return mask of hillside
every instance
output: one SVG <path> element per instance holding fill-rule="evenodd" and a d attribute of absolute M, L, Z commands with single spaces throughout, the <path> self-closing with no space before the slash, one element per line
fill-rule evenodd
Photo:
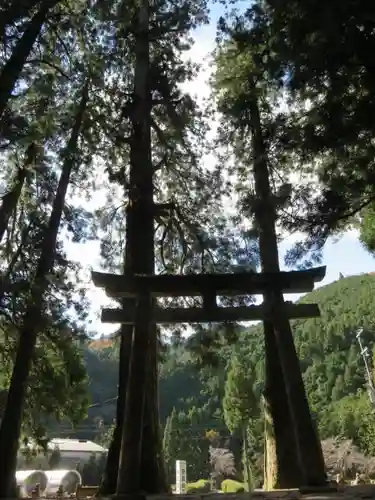
<path fill-rule="evenodd" d="M 375 275 L 361 275 L 342 279 L 306 295 L 302 302 L 318 302 L 323 317 L 311 319 L 293 321 L 294 337 L 312 410 L 319 424 L 322 438 L 340 434 L 355 441 L 364 451 L 373 453 L 375 446 L 368 437 L 373 431 L 371 413 L 367 396 L 363 391 L 365 382 L 364 367 L 355 335 L 359 327 L 364 328 L 363 341 L 371 349 L 375 340 L 375 314 L 374 309 Z M 193 439 L 200 439 L 206 430 L 214 428 L 220 431 L 222 435 L 228 435 L 222 419 L 221 400 L 223 393 L 227 365 L 234 350 L 246 366 L 255 366 L 257 376 L 257 385 L 262 386 L 264 373 L 264 346 L 261 326 L 256 326 L 242 332 L 236 344 L 224 347 L 217 353 L 219 357 L 219 368 L 197 369 L 185 345 L 170 346 L 167 351 L 166 360 L 160 369 L 160 396 L 161 416 L 163 423 L 174 407 L 179 415 L 180 423 Z M 97 342 L 85 351 L 86 364 L 90 380 L 90 390 L 93 403 L 102 402 L 116 396 L 117 376 L 116 343 L 103 342 L 103 350 Z M 90 422 L 99 417 L 108 425 L 113 421 L 115 407 L 112 403 L 90 409 Z"/>

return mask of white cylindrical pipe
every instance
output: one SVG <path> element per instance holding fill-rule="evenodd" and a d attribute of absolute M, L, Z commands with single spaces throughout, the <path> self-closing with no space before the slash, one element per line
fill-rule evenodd
<path fill-rule="evenodd" d="M 41 492 L 44 492 L 47 486 L 48 481 L 48 477 L 45 471 L 38 470 L 23 470 L 19 471 L 16 471 L 16 479 L 17 485 L 20 489 L 21 496 L 30 496 L 32 491 L 34 490 L 37 484 L 39 484 Z"/>
<path fill-rule="evenodd" d="M 46 492 L 48 495 L 56 493 L 60 487 L 64 493 L 72 494 L 75 493 L 77 486 L 82 484 L 82 480 L 81 476 L 79 472 L 75 470 L 51 470 L 46 472 L 48 480 L 46 490 Z"/>

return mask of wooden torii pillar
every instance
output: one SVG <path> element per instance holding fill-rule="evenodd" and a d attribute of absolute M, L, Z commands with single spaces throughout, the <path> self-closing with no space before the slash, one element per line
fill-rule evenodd
<path fill-rule="evenodd" d="M 303 293 L 312 291 L 315 283 L 320 281 L 325 277 L 326 267 L 319 267 L 308 270 L 270 273 L 254 273 L 250 272 L 229 274 L 139 275 L 128 276 L 93 272 L 92 277 L 95 286 L 103 288 L 108 296 L 115 299 L 121 299 L 122 308 L 106 308 L 102 310 L 101 320 L 105 323 L 135 324 L 137 314 L 141 312 L 136 298 L 149 295 L 154 299 L 165 297 L 176 297 L 181 296 L 202 297 L 204 304 L 200 307 L 182 308 L 162 307 L 155 304 L 152 309 L 153 322 L 160 324 L 185 323 L 200 323 L 265 320 L 276 322 L 279 312 L 274 307 L 269 308 L 265 304 L 233 307 L 221 307 L 218 303 L 218 296 L 230 296 L 263 295 L 271 290 L 280 293 Z M 287 301 L 283 306 L 282 314 L 289 319 L 316 317 L 321 315 L 317 304 L 297 304 Z M 140 396 L 145 393 L 146 387 L 138 387 Z M 295 357 L 295 350 L 286 354 Z M 281 355 L 285 355 L 285 348 Z"/>

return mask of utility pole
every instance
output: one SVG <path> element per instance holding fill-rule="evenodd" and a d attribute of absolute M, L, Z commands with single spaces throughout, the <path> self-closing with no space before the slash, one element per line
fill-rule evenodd
<path fill-rule="evenodd" d="M 363 327 L 357 330 L 356 338 L 359 344 L 361 350 L 360 353 L 364 362 L 366 373 L 367 385 L 367 389 L 370 401 L 374 407 L 375 405 L 375 389 L 372 371 L 369 364 L 369 359 L 370 355 L 368 347 L 364 346 L 362 341 L 361 336 L 363 332 Z"/>

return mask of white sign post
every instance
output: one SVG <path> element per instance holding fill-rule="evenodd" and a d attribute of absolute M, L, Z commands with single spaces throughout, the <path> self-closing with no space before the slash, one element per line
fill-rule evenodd
<path fill-rule="evenodd" d="M 176 494 L 184 494 L 186 491 L 186 484 L 187 480 L 186 475 L 186 461 L 182 460 L 177 460 L 176 463 Z"/>

